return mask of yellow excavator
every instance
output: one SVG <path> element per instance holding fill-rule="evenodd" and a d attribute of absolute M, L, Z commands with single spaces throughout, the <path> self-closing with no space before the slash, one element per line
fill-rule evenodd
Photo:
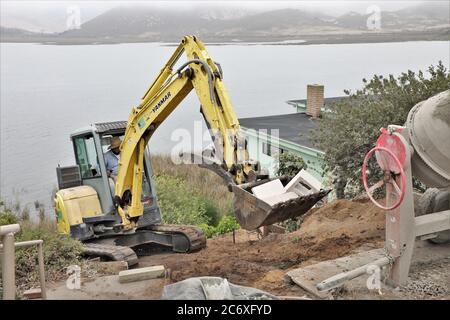
<path fill-rule="evenodd" d="M 270 180 L 257 163 L 249 158 L 245 137 L 241 134 L 238 120 L 223 82 L 221 66 L 210 57 L 203 43 L 194 36 L 185 36 L 143 97 L 139 105 L 133 108 L 127 121 L 96 123 L 72 133 L 71 137 L 77 165 L 66 167 L 57 166 L 58 190 L 55 195 L 54 202 L 58 231 L 83 241 L 86 254 L 114 260 L 126 260 L 130 266 L 138 262 L 137 255 L 152 250 L 150 244 L 170 248 L 176 252 L 190 252 L 205 247 L 206 239 L 202 231 L 195 226 L 162 224 L 155 188 L 151 178 L 153 174 L 147 144 L 154 132 L 189 93 L 194 89 L 201 103 L 200 110 L 210 130 L 215 149 L 206 156 L 188 155 L 193 158 L 200 157 L 201 166 L 211 169 L 222 177 L 232 191 L 239 194 L 234 203 L 238 220 L 243 226 L 248 225 L 250 229 L 290 218 L 306 211 L 328 192 L 323 191 L 283 203 L 274 208 L 256 198 L 251 192 L 251 188 Z M 104 155 L 114 137 L 121 137 L 119 168 L 117 177 L 112 187 L 106 169 Z M 174 71 L 175 64 L 184 52 L 187 56 L 187 61 Z M 290 180 L 285 177 L 281 181 L 285 184 Z"/>

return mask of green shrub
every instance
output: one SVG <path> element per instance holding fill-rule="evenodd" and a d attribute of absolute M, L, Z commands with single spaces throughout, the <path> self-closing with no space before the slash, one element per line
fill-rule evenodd
<path fill-rule="evenodd" d="M 44 261 L 47 280 L 54 280 L 65 273 L 65 268 L 74 264 L 81 265 L 82 245 L 79 241 L 73 239 L 68 236 L 59 234 L 54 229 L 40 224 L 39 226 L 24 226 L 22 230 L 16 237 L 16 241 L 24 241 L 40 239 L 44 241 L 43 245 L 44 253 Z M 20 248 L 16 250 L 16 266 L 17 264 L 16 274 L 20 282 L 35 283 L 39 282 L 39 276 L 36 268 L 38 261 L 37 250 L 37 246 L 25 248 Z"/>
<path fill-rule="evenodd" d="M 210 220 L 207 214 L 207 207 L 203 198 L 197 194 L 190 188 L 182 178 L 171 176 L 167 174 L 156 175 L 155 178 L 158 195 L 158 202 L 161 209 L 162 219 L 165 223 L 174 224 L 188 224 L 199 225 L 204 223 L 209 224 Z"/>
<path fill-rule="evenodd" d="M 198 226 L 202 229 L 202 230 L 207 238 L 210 238 L 216 235 L 217 233 L 217 231 L 215 227 L 204 223 Z"/>
<path fill-rule="evenodd" d="M 212 200 L 202 196 L 202 200 L 204 204 L 206 212 L 205 212 L 207 217 L 208 217 L 209 224 L 215 226 L 219 223 L 221 215 L 220 214 L 219 210 L 216 205 Z"/>
<path fill-rule="evenodd" d="M 236 230 L 240 227 L 234 216 L 228 215 L 224 216 L 223 216 L 216 228 L 218 234 L 222 234 L 230 232 L 234 230 Z"/>
<path fill-rule="evenodd" d="M 278 166 L 276 174 L 279 176 L 287 175 L 290 176 L 295 176 L 301 169 L 305 169 L 308 167 L 307 166 L 302 157 L 291 153 L 286 152 L 278 155 Z"/>
<path fill-rule="evenodd" d="M 0 225 L 3 225 L 14 224 L 18 223 L 18 219 L 16 215 L 11 211 L 8 209 L 2 209 L 4 210 L 0 212 Z"/>
<path fill-rule="evenodd" d="M 397 76 L 391 74 L 386 76 L 375 75 L 369 80 L 363 79 L 361 89 L 355 91 L 345 90 L 346 97 L 327 106 L 328 112 L 324 112 L 321 119 L 317 119 L 317 127 L 311 131 L 311 138 L 316 148 L 325 151 L 323 169 L 327 172 L 336 172 L 347 184 L 345 197 L 351 198 L 364 190 L 361 171 L 364 158 L 371 148 L 373 148 L 380 134 L 380 128 L 393 124 L 403 125 L 411 108 L 418 103 L 450 88 L 450 72 L 440 60 L 436 66 L 432 65 L 427 69 L 428 76 L 424 71 L 413 72 L 409 70 Z M 377 162 L 372 159 L 368 164 L 368 181 L 371 185 L 380 179 L 377 175 L 380 171 Z M 415 182 L 415 187 L 422 187 L 419 182 Z"/>
<path fill-rule="evenodd" d="M 216 227 L 206 224 L 202 224 L 199 226 L 203 231 L 206 237 L 210 238 L 214 236 L 231 232 L 240 228 L 240 227 L 234 216 L 228 215 L 224 215 L 220 220 L 217 226 Z"/>

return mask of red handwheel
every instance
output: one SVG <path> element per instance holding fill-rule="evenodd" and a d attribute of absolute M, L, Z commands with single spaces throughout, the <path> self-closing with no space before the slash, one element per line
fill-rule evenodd
<path fill-rule="evenodd" d="M 362 173 L 363 183 L 367 194 L 371 201 L 378 207 L 387 211 L 395 209 L 401 204 L 405 196 L 406 176 L 400 161 L 392 151 L 384 147 L 377 146 L 370 150 L 365 157 L 363 164 Z M 375 151 L 379 151 L 378 158 L 379 156 L 378 163 L 384 172 L 384 178 L 378 182 L 369 188 L 366 174 L 368 160 Z M 373 192 L 386 184 L 391 184 L 394 190 L 397 194 L 397 201 L 392 206 L 388 207 L 382 205 L 374 199 Z M 390 158 L 395 161 L 393 163 L 384 157 L 381 157 L 380 152 L 384 152 L 388 154 Z M 399 175 L 401 184 L 399 187 L 395 179 L 393 178 L 392 173 Z"/>

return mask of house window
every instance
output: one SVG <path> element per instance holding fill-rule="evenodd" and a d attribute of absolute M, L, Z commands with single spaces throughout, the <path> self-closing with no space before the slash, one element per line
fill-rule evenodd
<path fill-rule="evenodd" d="M 275 156 L 279 154 L 282 154 L 286 152 L 286 150 L 277 147 L 272 145 L 269 143 L 263 142 L 262 145 L 262 150 L 263 154 L 270 156 Z"/>
<path fill-rule="evenodd" d="M 269 143 L 263 142 L 262 145 L 262 153 L 266 155 L 271 156 L 271 145 Z"/>

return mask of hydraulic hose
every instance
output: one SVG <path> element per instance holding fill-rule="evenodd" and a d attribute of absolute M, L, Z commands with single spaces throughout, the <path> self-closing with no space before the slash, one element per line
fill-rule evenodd
<path fill-rule="evenodd" d="M 213 74 L 208 64 L 205 62 L 199 59 L 194 59 L 186 62 L 178 68 L 176 72 L 179 73 L 187 66 L 193 63 L 202 65 L 207 73 L 208 76 L 208 80 L 210 95 L 211 102 L 216 103 L 215 98 L 213 86 L 212 81 L 213 83 Z"/>

